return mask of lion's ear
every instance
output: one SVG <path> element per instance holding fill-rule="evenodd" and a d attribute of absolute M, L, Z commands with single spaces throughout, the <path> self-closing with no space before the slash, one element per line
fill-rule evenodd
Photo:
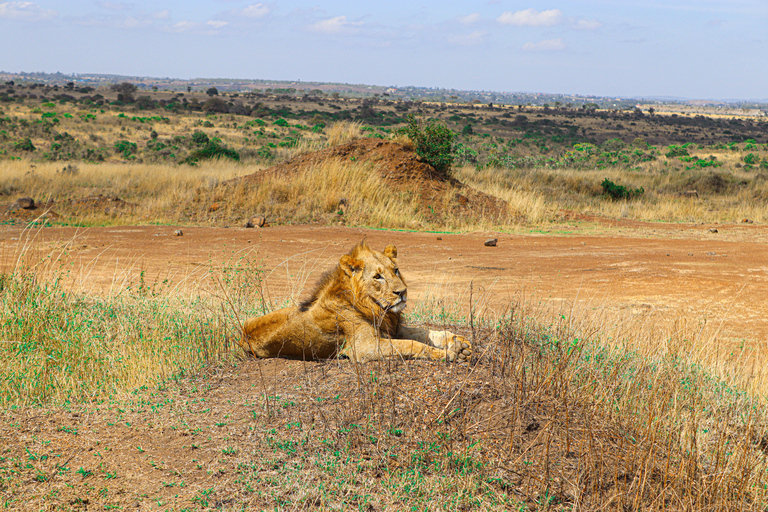
<path fill-rule="evenodd" d="M 355 273 L 360 271 L 364 266 L 363 262 L 349 255 L 345 255 L 341 257 L 339 264 L 340 266 L 347 276 L 351 277 Z"/>
<path fill-rule="evenodd" d="M 390 244 L 384 250 L 383 254 L 389 258 L 394 260 L 397 256 L 397 250 L 395 246 Z"/>

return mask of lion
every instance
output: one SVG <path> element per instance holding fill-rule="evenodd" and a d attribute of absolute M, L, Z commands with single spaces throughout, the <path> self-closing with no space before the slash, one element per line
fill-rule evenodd
<path fill-rule="evenodd" d="M 381 252 L 371 249 L 364 240 L 353 247 L 348 254 L 342 256 L 336 266 L 321 277 L 311 296 L 297 306 L 284 308 L 262 316 L 248 319 L 244 322 L 240 344 L 248 354 L 261 358 L 276 357 L 307 360 L 326 359 L 343 356 L 357 362 L 365 362 L 393 357 L 430 360 L 467 361 L 472 353 L 471 344 L 463 337 L 447 331 L 436 331 L 405 326 L 400 316 L 407 304 L 407 288 L 396 262 L 397 248 L 390 244 Z"/>

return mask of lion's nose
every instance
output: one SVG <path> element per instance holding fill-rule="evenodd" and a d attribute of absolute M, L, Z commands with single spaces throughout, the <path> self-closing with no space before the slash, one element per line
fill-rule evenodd
<path fill-rule="evenodd" d="M 403 289 L 403 290 L 396 291 L 394 292 L 401 300 L 406 301 L 407 299 L 407 289 Z"/>

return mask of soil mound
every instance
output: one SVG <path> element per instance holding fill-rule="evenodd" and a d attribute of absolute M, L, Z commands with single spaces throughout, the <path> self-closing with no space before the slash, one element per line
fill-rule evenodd
<path fill-rule="evenodd" d="M 4 210 L 2 217 L 4 222 L 13 223 L 16 221 L 29 222 L 46 219 L 55 219 L 60 216 L 52 210 L 53 204 L 53 200 L 45 203 L 36 202 L 33 198 L 24 197 L 16 200 L 15 202 L 0 209 L 0 212 Z"/>
<path fill-rule="evenodd" d="M 506 217 L 508 209 L 505 201 L 474 189 L 440 173 L 431 165 L 422 161 L 411 147 L 400 143 L 378 139 L 356 139 L 349 143 L 302 155 L 259 172 L 240 178 L 236 181 L 243 180 L 257 182 L 269 176 L 283 176 L 288 178 L 331 160 L 353 161 L 359 163 L 371 163 L 383 179 L 392 187 L 418 194 L 423 211 L 429 211 L 432 216 L 439 217 L 448 214 L 470 214 L 481 215 L 495 219 Z"/>

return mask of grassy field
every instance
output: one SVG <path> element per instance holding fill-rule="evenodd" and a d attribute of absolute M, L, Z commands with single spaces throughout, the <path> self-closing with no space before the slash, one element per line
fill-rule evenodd
<path fill-rule="evenodd" d="M 331 222 L 333 205 L 316 204 L 296 209 L 288 207 L 318 180 L 330 196 L 350 198 L 360 186 L 372 193 L 362 170 L 349 177 L 341 167 L 318 170 L 300 184 L 273 181 L 253 199 L 229 199 L 244 193 L 219 186 L 233 177 L 246 175 L 307 152 L 339 144 L 359 136 L 392 140 L 410 115 L 442 122 L 457 133 L 453 175 L 465 183 L 510 202 L 508 219 L 527 223 L 558 222 L 564 211 L 629 219 L 676 222 L 765 222 L 768 218 L 764 205 L 768 196 L 768 122 L 759 119 L 652 115 L 634 112 L 465 105 L 301 97 L 259 94 L 212 97 L 199 93 L 150 92 L 129 104 L 115 99 L 121 93 L 106 89 L 96 94 L 17 86 L 0 94 L 0 179 L 0 198 L 10 202 L 24 194 L 42 202 L 53 200 L 64 222 L 239 223 L 258 212 L 284 223 Z M 69 207 L 68 201 L 99 193 L 137 205 L 134 209 L 110 216 Z M 406 226 L 414 196 L 400 199 L 403 216 L 380 214 L 347 219 L 350 224 L 400 228 Z M 463 225 L 455 219 L 418 219 L 418 226 L 439 230 L 439 222 L 453 221 L 452 229 L 507 228 L 502 223 L 469 218 Z M 606 179 L 613 185 L 641 193 L 627 198 L 604 186 Z M 366 204 L 392 204 L 393 196 L 380 191 L 374 203 L 366 195 Z M 213 216 L 205 211 L 223 199 L 227 208 Z"/>
<path fill-rule="evenodd" d="M 358 365 L 343 360 L 319 363 L 243 361 L 233 343 L 243 318 L 278 307 L 263 297 L 264 272 L 249 253 L 236 254 L 228 264 L 202 267 L 193 293 L 171 281 L 117 283 L 106 294 L 90 295 L 69 288 L 58 253 L 38 254 L 21 241 L 11 269 L 0 276 L 0 502 L 7 509 L 157 509 L 566 510 L 765 510 L 768 505 L 766 378 L 759 361 L 724 356 L 713 344 L 717 333 L 686 317 L 664 332 L 655 326 L 553 310 L 533 301 L 513 300 L 503 316 L 475 317 L 479 299 L 467 293 L 425 300 L 410 316 L 411 322 L 455 329 L 474 341 L 477 353 L 470 365 L 434 365 L 396 361 Z M 455 219 L 450 229 L 515 229 L 515 223 L 533 226 L 560 222 L 565 211 L 627 219 L 679 222 L 768 222 L 768 149 L 765 123 L 740 120 L 677 119 L 631 113 L 554 111 L 548 109 L 373 103 L 252 96 L 246 115 L 241 97 L 230 97 L 203 107 L 208 98 L 155 93 L 132 103 L 87 93 L 56 99 L 56 91 L 20 91 L 17 86 L 0 107 L 0 195 L 6 204 L 27 195 L 57 211 L 47 224 L 99 225 L 147 223 L 229 225 L 258 212 L 282 223 L 334 222 L 395 228 L 445 228 L 416 211 L 416 197 L 385 187 L 370 165 L 327 163 L 291 180 L 267 178 L 256 188 L 225 182 L 290 158 L 361 136 L 390 139 L 408 111 L 442 120 L 460 133 L 452 177 L 508 202 L 510 223 Z M 83 209 L 74 200 L 100 194 L 121 199 L 120 209 Z M 350 214 L 338 215 L 336 198 L 351 197 Z M 605 181 L 624 187 L 630 198 L 616 197 Z M 4 221 L 24 225 L 29 221 L 4 216 Z"/>

